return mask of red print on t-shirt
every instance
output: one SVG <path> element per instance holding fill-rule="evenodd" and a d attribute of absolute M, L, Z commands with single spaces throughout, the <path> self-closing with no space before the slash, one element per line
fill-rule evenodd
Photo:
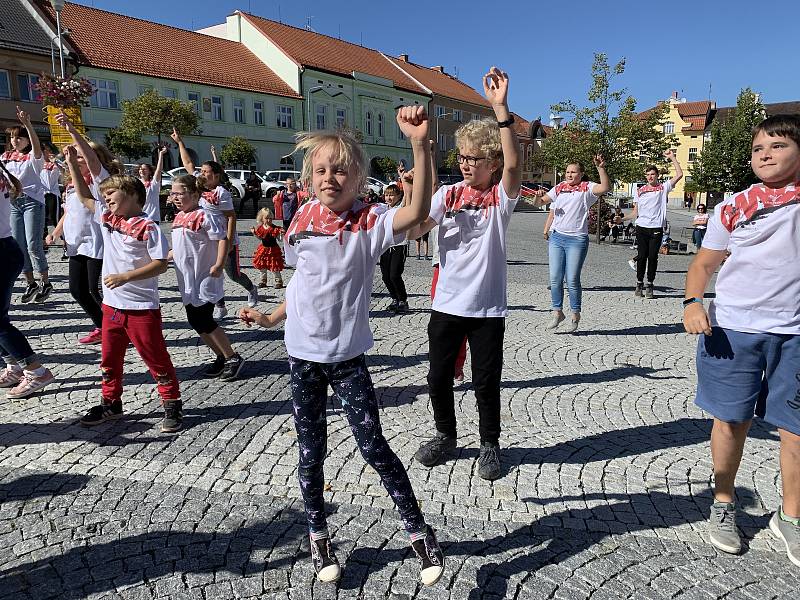
<path fill-rule="evenodd" d="M 662 184 L 654 185 L 644 185 L 640 186 L 637 190 L 637 196 L 645 193 L 654 192 L 661 192 L 664 188 Z"/>
<path fill-rule="evenodd" d="M 3 153 L 0 159 L 5 162 L 22 162 L 27 161 L 31 159 L 31 153 L 21 153 L 17 151 L 8 151 Z"/>
<path fill-rule="evenodd" d="M 448 189 L 446 193 L 444 205 L 446 216 L 451 217 L 460 211 L 477 210 L 489 211 L 488 209 L 499 205 L 499 196 L 496 184 L 487 190 L 478 190 L 465 185 L 461 186 L 454 186 Z"/>
<path fill-rule="evenodd" d="M 757 185 L 736 195 L 730 204 L 723 205 L 720 217 L 723 225 L 730 233 L 738 226 L 742 226 L 768 214 L 776 209 L 788 204 L 795 204 L 800 203 L 800 192 L 797 188 L 797 183 L 783 188 L 774 189 L 761 185 Z"/>
<path fill-rule="evenodd" d="M 216 188 L 215 190 L 203 192 L 202 196 L 206 201 L 208 203 L 214 206 L 218 206 L 220 202 L 219 194 L 218 194 Z"/>
<path fill-rule="evenodd" d="M 375 211 L 375 205 L 365 205 L 355 210 L 350 210 L 342 214 L 337 214 L 318 202 L 317 202 L 304 205 L 295 216 L 288 230 L 289 242 L 292 246 L 294 241 L 302 232 L 310 232 L 310 236 L 332 236 L 338 234 L 342 243 L 342 235 L 345 230 L 354 233 L 371 229 L 377 221 L 378 216 Z"/>
<path fill-rule="evenodd" d="M 149 238 L 148 230 L 148 226 L 154 222 L 142 216 L 127 219 L 121 216 L 114 215 L 109 211 L 105 211 L 102 217 L 102 225 L 112 232 L 117 232 L 134 238 L 139 241 L 145 241 Z"/>
<path fill-rule="evenodd" d="M 187 229 L 194 232 L 198 231 L 202 228 L 205 218 L 205 213 L 200 210 L 195 210 L 190 212 L 180 212 L 175 217 L 172 225 L 173 229 L 180 228 Z"/>
<path fill-rule="evenodd" d="M 562 182 L 557 185 L 555 189 L 555 194 L 558 195 L 562 193 L 587 192 L 589 191 L 589 182 L 584 181 L 576 185 L 572 185 L 566 182 Z"/>

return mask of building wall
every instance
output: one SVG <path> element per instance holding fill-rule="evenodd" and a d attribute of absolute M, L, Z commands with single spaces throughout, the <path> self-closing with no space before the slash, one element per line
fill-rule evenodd
<path fill-rule="evenodd" d="M 20 125 L 15 113 L 17 105 L 31 115 L 32 124 L 42 140 L 49 140 L 49 128 L 45 121 L 41 103 L 23 101 L 18 83 L 18 74 L 30 74 L 37 75 L 51 72 L 51 62 L 49 57 L 0 48 L 0 71 L 7 73 L 10 89 L 10 94 L 6 96 L 0 95 L 0 140 L 5 141 L 5 127 Z"/>
<path fill-rule="evenodd" d="M 704 131 L 682 132 L 683 127 L 689 124 L 680 117 L 678 110 L 680 102 L 671 99 L 669 112 L 668 121 L 674 123 L 674 134 L 679 141 L 676 150 L 676 157 L 684 173 L 684 177 L 676 186 L 670 195 L 670 204 L 674 206 L 682 206 L 684 198 L 684 188 L 687 178 L 691 176 L 691 167 L 693 163 L 689 158 L 691 149 L 695 149 L 698 158 L 704 144 Z M 664 174 L 665 179 L 674 176 L 674 171 L 670 168 L 669 174 Z M 644 173 L 641 178 L 644 180 Z"/>
<path fill-rule="evenodd" d="M 296 92 L 300 93 L 300 69 L 296 62 L 289 57 L 247 20 L 238 14 L 227 16 L 227 38 L 242 43 Z"/>
<path fill-rule="evenodd" d="M 437 142 L 436 163 L 438 169 L 444 170 L 443 164 L 448 153 L 455 148 L 455 133 L 459 127 L 471 120 L 476 116 L 480 118 L 493 118 L 494 114 L 491 108 L 486 107 L 462 101 L 439 95 L 434 95 L 430 102 L 428 111 L 431 124 L 430 137 Z M 446 116 L 437 119 L 437 111 L 442 111 Z M 455 111 L 461 111 L 460 120 L 457 115 L 451 114 Z"/>

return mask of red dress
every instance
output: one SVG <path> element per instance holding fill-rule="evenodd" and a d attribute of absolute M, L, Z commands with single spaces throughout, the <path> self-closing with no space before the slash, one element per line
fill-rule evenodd
<path fill-rule="evenodd" d="M 279 244 L 277 238 L 283 234 L 283 229 L 272 225 L 268 226 L 259 225 L 255 231 L 255 236 L 259 238 L 261 242 L 254 255 L 253 260 L 253 266 L 260 271 L 281 272 L 284 268 L 284 261 L 282 252 Z"/>

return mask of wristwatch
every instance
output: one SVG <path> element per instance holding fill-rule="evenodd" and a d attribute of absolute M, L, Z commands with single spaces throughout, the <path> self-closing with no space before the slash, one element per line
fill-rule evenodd
<path fill-rule="evenodd" d="M 503 121 L 498 121 L 498 127 L 501 128 L 508 127 L 512 125 L 515 121 L 513 114 L 511 114 L 507 120 Z"/>
<path fill-rule="evenodd" d="M 703 300 L 700 298 L 696 297 L 692 297 L 687 299 L 683 300 L 682 304 L 685 310 L 688 306 L 694 303 L 698 303 L 703 304 Z"/>

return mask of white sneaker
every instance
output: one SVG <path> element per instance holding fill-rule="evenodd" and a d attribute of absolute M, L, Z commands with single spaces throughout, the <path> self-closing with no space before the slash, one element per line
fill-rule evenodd
<path fill-rule="evenodd" d="M 219 321 L 227 316 L 228 311 L 223 300 L 215 305 L 213 312 L 213 316 L 214 320 Z"/>
<path fill-rule="evenodd" d="M 636 261 L 637 260 L 631 259 L 627 261 L 627 263 L 630 267 L 632 270 L 636 271 L 637 266 Z"/>
<path fill-rule="evenodd" d="M 259 297 L 258 290 L 255 285 L 248 293 L 248 298 L 247 303 L 250 308 L 256 307 L 259 301 Z"/>

